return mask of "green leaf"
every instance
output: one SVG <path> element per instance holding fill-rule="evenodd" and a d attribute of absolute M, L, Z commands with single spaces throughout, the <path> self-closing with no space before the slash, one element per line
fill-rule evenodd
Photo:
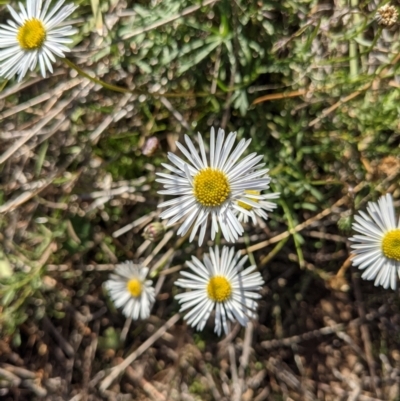
<path fill-rule="evenodd" d="M 4 306 L 8 306 L 14 299 L 16 293 L 14 289 L 12 288 L 11 288 L 7 290 L 1 300 L 2 305 Z"/>
<path fill-rule="evenodd" d="M 12 275 L 12 270 L 9 263 L 7 259 L 3 258 L 5 259 L 0 259 L 0 279 L 4 278 L 9 277 Z"/>
<path fill-rule="evenodd" d="M 190 61 L 183 65 L 178 69 L 178 73 L 181 74 L 186 71 L 193 67 L 193 66 L 197 64 L 202 60 L 220 44 L 220 42 L 216 41 L 211 43 L 202 50 L 197 53 Z"/>

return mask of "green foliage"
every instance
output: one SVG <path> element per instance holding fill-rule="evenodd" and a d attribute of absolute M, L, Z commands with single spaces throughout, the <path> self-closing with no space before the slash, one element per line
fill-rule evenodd
<path fill-rule="evenodd" d="M 106 350 L 111 349 L 115 350 L 119 349 L 122 344 L 121 345 L 120 336 L 120 331 L 113 328 L 114 327 L 108 327 L 104 332 L 104 336 L 99 337 L 99 343 L 98 345 L 101 350 Z"/>
<path fill-rule="evenodd" d="M 204 395 L 202 394 L 207 393 L 207 390 L 204 385 L 201 381 L 195 380 L 190 384 L 189 389 L 190 393 L 200 395 Z"/>

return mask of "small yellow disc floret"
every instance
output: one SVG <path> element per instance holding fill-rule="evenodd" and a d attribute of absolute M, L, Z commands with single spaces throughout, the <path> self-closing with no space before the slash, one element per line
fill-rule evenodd
<path fill-rule="evenodd" d="M 400 261 L 400 229 L 396 229 L 388 232 L 384 235 L 382 242 L 382 249 L 383 253 L 387 258 L 397 260 L 395 261 Z"/>
<path fill-rule="evenodd" d="M 239 206 L 246 210 L 250 211 L 254 208 L 253 207 L 243 202 L 239 201 L 237 202 L 238 206 Z M 260 195 L 260 191 L 252 190 L 245 190 L 245 193 L 251 195 Z M 252 201 L 258 203 L 259 201 L 259 199 L 249 196 L 247 198 Z"/>
<path fill-rule="evenodd" d="M 136 298 L 140 296 L 142 292 L 142 282 L 137 279 L 132 279 L 127 282 L 127 289 L 132 296 Z"/>
<path fill-rule="evenodd" d="M 230 192 L 230 187 L 229 182 L 225 174 L 220 170 L 209 168 L 207 168 L 202 170 L 194 177 L 193 186 L 194 195 L 197 201 L 202 205 L 208 207 L 216 207 L 221 205 L 228 199 Z"/>
<path fill-rule="evenodd" d="M 43 24 L 40 20 L 36 18 L 31 18 L 33 19 L 26 20 L 22 26 L 18 30 L 17 39 L 19 43 L 21 48 L 25 50 L 35 50 L 41 48 L 46 38 L 46 30 Z"/>
<path fill-rule="evenodd" d="M 223 302 L 229 299 L 232 292 L 232 288 L 230 283 L 225 277 L 221 276 L 213 276 L 209 281 L 207 288 L 207 292 L 208 296 L 212 301 L 217 302 Z"/>

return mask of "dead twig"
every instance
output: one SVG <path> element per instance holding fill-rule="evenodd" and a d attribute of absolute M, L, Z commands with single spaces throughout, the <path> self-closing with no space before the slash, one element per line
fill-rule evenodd
<path fill-rule="evenodd" d="M 70 358 L 74 357 L 75 353 L 74 349 L 73 348 L 64 338 L 60 333 L 54 326 L 48 318 L 47 316 L 44 316 L 42 320 L 43 323 L 46 330 L 50 332 L 50 333 L 57 342 L 61 348 L 64 352 L 66 356 Z"/>
<path fill-rule="evenodd" d="M 315 222 L 331 214 L 335 208 L 337 208 L 345 204 L 348 198 L 348 195 L 345 195 L 328 208 L 319 213 L 315 216 L 309 219 L 304 222 L 299 224 L 293 228 L 282 233 L 270 239 L 251 246 L 246 249 L 242 250 L 242 254 L 245 254 L 249 252 L 253 252 L 257 250 L 261 249 L 269 245 L 280 241 L 296 233 L 301 231 Z M 353 191 L 355 193 L 362 189 L 366 184 L 365 182 L 362 182 L 356 186 Z"/>
<path fill-rule="evenodd" d="M 4 119 L 27 109 L 38 104 L 39 104 L 56 96 L 59 97 L 63 92 L 68 90 L 78 85 L 82 82 L 82 78 L 77 78 L 70 80 L 66 83 L 63 83 L 59 85 L 53 90 L 38 96 L 24 103 L 19 104 L 19 105 L 9 109 L 0 114 L 0 121 Z"/>
<path fill-rule="evenodd" d="M 95 144 L 97 143 L 101 135 L 108 127 L 112 122 L 117 121 L 126 115 L 126 111 L 124 115 L 123 109 L 127 104 L 129 102 L 135 98 L 135 95 L 128 93 L 123 96 L 116 106 L 115 110 L 113 110 L 113 113 L 106 117 L 100 125 L 90 134 L 89 138 L 92 143 Z"/>
<path fill-rule="evenodd" d="M 143 390 L 148 396 L 151 400 L 158 401 L 165 401 L 166 399 L 163 394 L 162 394 L 148 381 L 144 379 L 143 374 L 143 368 L 137 365 L 135 369 L 128 365 L 126 369 L 126 374 L 128 378 L 137 386 L 143 389 Z"/>
<path fill-rule="evenodd" d="M 118 365 L 114 367 L 105 379 L 101 382 L 99 387 L 101 392 L 105 392 L 112 383 L 136 358 L 142 354 L 169 329 L 180 319 L 180 314 L 178 313 L 171 318 L 162 326 L 148 339 L 136 350 L 129 355 L 125 360 Z"/>
<path fill-rule="evenodd" d="M 364 348 L 368 366 L 370 373 L 372 381 L 372 385 L 376 395 L 381 399 L 381 392 L 377 385 L 377 379 L 375 367 L 375 363 L 373 355 L 372 348 L 371 339 L 369 331 L 368 326 L 365 322 L 366 313 L 365 310 L 358 278 L 356 278 L 355 274 L 352 274 L 352 278 L 355 297 L 357 301 L 357 307 L 358 313 L 360 317 L 361 323 L 360 327 L 361 335 L 364 344 Z"/>
<path fill-rule="evenodd" d="M 249 321 L 246 327 L 244 340 L 242 354 L 238 371 L 238 381 L 237 390 L 234 394 L 234 400 L 239 401 L 241 400 L 244 389 L 245 381 L 245 370 L 248 364 L 250 353 L 253 334 L 253 323 Z"/>
<path fill-rule="evenodd" d="M 335 334 L 339 331 L 343 331 L 345 329 L 346 325 L 342 323 L 338 323 L 330 326 L 315 330 L 310 331 L 302 334 L 278 340 L 276 339 L 272 340 L 264 341 L 260 344 L 263 348 L 268 350 L 271 349 L 284 346 L 288 346 L 289 347 L 296 343 L 310 340 L 325 335 Z M 359 325 L 363 322 L 368 320 L 372 320 L 384 313 L 385 308 L 380 311 L 376 311 L 372 313 L 365 315 L 363 320 L 361 317 L 351 320 L 346 326 L 355 325 Z"/>

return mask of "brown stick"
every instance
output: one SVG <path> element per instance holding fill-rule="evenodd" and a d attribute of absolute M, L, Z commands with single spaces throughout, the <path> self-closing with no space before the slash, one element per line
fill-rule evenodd
<path fill-rule="evenodd" d="M 362 297 L 359 280 L 354 273 L 352 276 L 355 297 L 357 302 L 358 313 L 362 322 L 360 327 L 361 335 L 364 344 L 364 348 L 368 366 L 372 380 L 372 385 L 376 395 L 377 395 L 380 399 L 382 395 L 380 389 L 376 385 L 377 379 L 375 367 L 375 363 L 372 352 L 372 347 L 370 335 L 368 327 L 365 323 L 365 318 L 366 314 Z"/>
<path fill-rule="evenodd" d="M 138 348 L 134 351 L 122 362 L 118 365 L 114 367 L 108 375 L 100 384 L 100 391 L 104 392 L 121 373 L 138 357 L 145 352 L 148 348 L 152 346 L 155 341 L 162 337 L 165 332 L 177 323 L 180 318 L 180 314 L 178 313 L 172 317 Z"/>

